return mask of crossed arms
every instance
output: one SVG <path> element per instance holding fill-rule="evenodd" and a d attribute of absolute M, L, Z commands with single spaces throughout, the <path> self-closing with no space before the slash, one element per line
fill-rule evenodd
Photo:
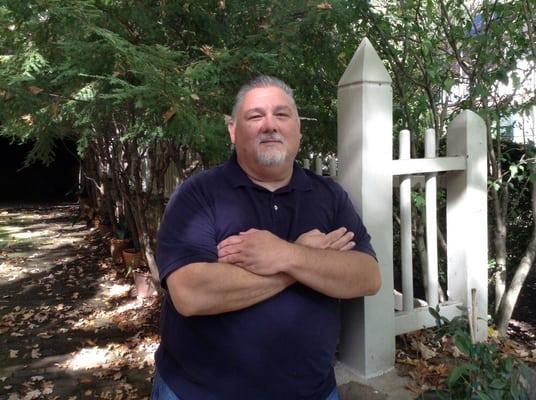
<path fill-rule="evenodd" d="M 292 244 L 268 232 L 253 229 L 227 238 L 218 245 L 218 262 L 211 263 L 201 262 L 189 264 L 172 272 L 166 279 L 171 299 L 178 312 L 185 316 L 218 314 L 242 309 L 272 297 L 294 283 L 299 282 L 323 294 L 336 298 L 350 298 L 375 294 L 379 289 L 381 282 L 378 264 L 372 256 L 358 251 L 346 251 L 354 247 L 353 234 L 344 228 L 340 228 L 327 234 L 315 230 L 304 233 Z"/>

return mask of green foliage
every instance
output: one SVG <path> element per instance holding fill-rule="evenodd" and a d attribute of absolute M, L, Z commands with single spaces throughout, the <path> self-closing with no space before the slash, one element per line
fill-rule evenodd
<path fill-rule="evenodd" d="M 467 317 L 465 312 L 463 315 L 457 316 L 450 320 L 440 314 L 440 309 L 438 304 L 435 309 L 429 306 L 429 312 L 434 318 L 436 322 L 436 329 L 435 334 L 437 339 L 446 336 L 455 336 L 456 333 L 467 329 L 468 323 Z M 466 312 L 466 308 L 462 307 L 457 307 L 461 310 Z"/>
<path fill-rule="evenodd" d="M 436 320 L 438 329 L 436 333 L 440 336 L 448 336 L 452 338 L 455 345 L 464 356 L 462 361 L 452 368 L 447 379 L 447 389 L 430 391 L 422 395 L 421 399 L 449 399 L 517 400 L 528 400 L 526 385 L 530 376 L 530 372 L 528 368 L 522 361 L 511 355 L 503 355 L 495 344 L 484 342 L 472 343 L 467 330 L 467 318 L 458 316 L 451 321 L 439 314 L 439 308 L 429 308 L 430 313 Z"/>
<path fill-rule="evenodd" d="M 0 8 L 4 36 L 0 40 L 0 52 L 6 54 L 0 66 L 0 94 L 9 99 L 0 108 L 1 134 L 15 137 L 19 140 L 33 140 L 44 134 L 53 140 L 34 142 L 40 144 L 29 161 L 39 157 L 48 162 L 54 153 L 45 145 L 67 134 L 81 141 L 80 152 L 87 148 L 89 130 L 94 138 L 110 128 L 110 122 L 115 121 L 114 131 L 123 141 L 141 138 L 170 139 L 179 146 L 185 145 L 209 160 L 220 160 L 228 155 L 227 136 L 223 117 L 229 113 L 237 87 L 260 72 L 278 75 L 297 88 L 296 95 L 302 114 L 309 118 L 303 123 L 304 151 L 327 151 L 335 148 L 335 95 L 336 83 L 356 45 L 350 40 L 360 33 L 353 21 L 358 20 L 365 1 L 350 6 L 344 1 L 333 2 L 330 8 L 317 7 L 317 2 L 286 1 L 236 2 L 199 1 L 195 2 L 165 2 L 139 1 L 134 6 L 115 1 L 78 0 L 69 2 L 30 0 L 21 5 L 17 2 L 5 2 Z M 174 110 L 173 117 L 166 117 L 169 110 Z M 37 119 L 37 114 L 44 114 L 43 120 Z M 32 128 L 26 121 L 32 117 Z"/>

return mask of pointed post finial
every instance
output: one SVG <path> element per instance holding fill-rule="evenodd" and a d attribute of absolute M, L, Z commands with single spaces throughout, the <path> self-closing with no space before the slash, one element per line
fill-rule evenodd
<path fill-rule="evenodd" d="M 338 84 L 339 87 L 350 85 L 358 82 L 391 83 L 392 81 L 384 65 L 373 46 L 367 38 L 364 38 L 357 49 L 341 78 Z"/>

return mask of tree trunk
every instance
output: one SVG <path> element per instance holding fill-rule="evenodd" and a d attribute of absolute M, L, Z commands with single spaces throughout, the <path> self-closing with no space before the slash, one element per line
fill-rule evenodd
<path fill-rule="evenodd" d="M 423 284 L 424 290 L 426 294 L 428 291 L 428 259 L 426 239 L 425 226 L 424 218 L 418 215 L 415 219 L 416 225 L 416 233 L 415 237 L 416 247 L 421 265 Z M 439 281 L 438 283 L 438 301 L 443 302 L 447 300 L 447 297 Z M 440 233 L 439 228 L 438 229 L 438 233 Z M 425 299 L 428 301 L 430 299 Z"/>
<path fill-rule="evenodd" d="M 495 268 L 494 277 L 495 305 L 495 312 L 497 313 L 506 289 L 506 262 L 507 258 L 506 241 L 506 237 L 507 231 L 505 222 L 502 216 L 496 214 L 495 218 L 496 227 L 494 233 L 494 243 L 496 264 Z"/>
<path fill-rule="evenodd" d="M 506 335 L 507 330 L 514 308 L 519 296 L 520 292 L 534 262 L 536 255 L 536 220 L 533 223 L 533 231 L 524 256 L 516 269 L 513 279 L 503 297 L 498 310 L 497 317 L 497 323 L 499 334 L 503 336 Z M 536 216 L 536 185 L 532 184 L 531 196 L 532 210 L 533 216 Z"/>
<path fill-rule="evenodd" d="M 506 283 L 507 251 L 506 247 L 507 229 L 506 222 L 509 198 L 509 194 L 508 185 L 503 182 L 501 159 L 501 146 L 500 133 L 498 130 L 495 139 L 492 134 L 492 128 L 490 118 L 486 115 L 484 119 L 486 127 L 488 154 L 488 160 L 491 172 L 491 181 L 499 184 L 498 190 L 493 187 L 489 190 L 492 200 L 493 210 L 495 222 L 495 228 L 493 235 L 494 252 L 496 263 L 494 277 L 495 313 L 497 313 L 506 289 Z M 500 127 L 500 118 L 497 116 L 497 127 Z M 483 103 L 487 108 L 487 99 L 483 99 Z"/>

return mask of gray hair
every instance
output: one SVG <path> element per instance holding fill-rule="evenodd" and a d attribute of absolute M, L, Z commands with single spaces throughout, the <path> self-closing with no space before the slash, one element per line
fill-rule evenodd
<path fill-rule="evenodd" d="M 279 79 L 275 77 L 266 75 L 260 75 L 255 78 L 242 86 L 236 95 L 235 102 L 232 109 L 232 119 L 236 121 L 237 112 L 243 101 L 247 93 L 252 90 L 257 88 L 276 87 L 280 89 L 288 95 L 292 101 L 292 103 L 296 109 L 293 91 L 286 83 Z"/>

